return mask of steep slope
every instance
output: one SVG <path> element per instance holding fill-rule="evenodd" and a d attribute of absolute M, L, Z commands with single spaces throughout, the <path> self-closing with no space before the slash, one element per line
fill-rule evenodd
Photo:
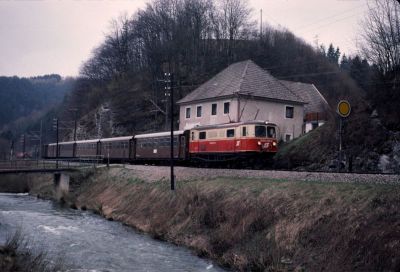
<path fill-rule="evenodd" d="M 32 128 L 39 118 L 43 118 L 47 114 L 49 110 L 53 109 L 62 102 L 64 95 L 74 88 L 75 79 L 69 78 L 63 79 L 58 75 L 46 75 L 42 76 L 28 78 L 10 77 L 0 77 L 0 100 L 1 104 L 0 111 L 0 157 L 5 158 L 9 152 L 11 141 L 18 142 L 19 136 L 28 129 Z"/>

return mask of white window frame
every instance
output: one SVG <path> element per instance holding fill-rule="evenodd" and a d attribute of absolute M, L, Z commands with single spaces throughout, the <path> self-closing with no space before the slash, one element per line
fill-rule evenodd
<path fill-rule="evenodd" d="M 295 106 L 291 105 L 285 105 L 284 108 L 284 117 L 285 119 L 289 119 L 291 120 L 295 119 Z M 293 116 L 292 118 L 286 117 L 286 111 L 287 107 L 292 107 L 293 109 Z"/>
<path fill-rule="evenodd" d="M 292 139 L 293 141 L 293 134 L 291 133 L 285 133 L 285 136 L 284 141 L 287 142 L 291 141 Z M 286 140 L 286 136 L 288 136 L 289 134 L 290 138 L 289 141 L 288 141 Z"/>
<path fill-rule="evenodd" d="M 203 105 L 201 104 L 197 105 L 196 104 L 195 111 L 195 118 L 198 119 L 202 118 L 203 116 Z M 201 114 L 202 115 L 198 116 L 197 112 L 198 114 L 198 107 L 201 107 Z"/>
<path fill-rule="evenodd" d="M 185 113 L 184 111 L 185 117 L 185 119 L 190 119 L 191 117 L 191 107 L 189 106 L 190 107 L 185 107 Z M 187 110 L 188 108 L 190 112 L 189 113 L 189 117 L 187 117 Z"/>
<path fill-rule="evenodd" d="M 217 116 L 218 114 L 218 104 L 216 101 L 215 103 L 211 103 L 211 116 Z M 216 105 L 216 112 L 214 115 L 213 113 L 212 109 L 213 111 L 213 105 Z"/>
<path fill-rule="evenodd" d="M 223 110 L 222 108 L 223 112 L 223 115 L 226 116 L 230 114 L 231 105 L 231 101 L 223 101 Z M 225 113 L 225 103 L 229 103 L 229 109 L 228 113 Z"/>

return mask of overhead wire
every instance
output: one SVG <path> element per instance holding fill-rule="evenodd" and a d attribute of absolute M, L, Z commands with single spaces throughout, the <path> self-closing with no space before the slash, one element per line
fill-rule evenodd
<path fill-rule="evenodd" d="M 355 10 L 355 9 L 361 8 L 366 6 L 366 4 L 365 4 L 358 6 L 341 12 L 334 15 L 323 18 L 301 26 L 295 29 L 296 31 L 307 28 L 314 25 L 327 20 L 330 19 L 337 17 Z M 357 14 L 359 11 L 360 10 L 356 10 L 358 12 L 354 12 Z M 352 17 L 354 15 L 353 13 Z"/>

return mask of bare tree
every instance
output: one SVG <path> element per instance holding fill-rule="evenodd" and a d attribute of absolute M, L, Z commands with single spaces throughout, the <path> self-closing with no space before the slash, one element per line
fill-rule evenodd
<path fill-rule="evenodd" d="M 400 69 L 400 4 L 393 0 L 374 0 L 373 4 L 369 6 L 369 10 L 367 18 L 363 21 L 364 32 L 362 36 L 363 43 L 361 49 L 365 57 L 370 61 L 376 65 L 383 74 L 390 72 L 393 72 Z"/>
<path fill-rule="evenodd" d="M 223 38 L 228 39 L 228 56 L 230 57 L 232 53 L 235 43 L 234 41 L 238 39 L 243 29 L 248 26 L 251 10 L 247 0 L 221 0 L 221 25 L 223 33 Z"/>

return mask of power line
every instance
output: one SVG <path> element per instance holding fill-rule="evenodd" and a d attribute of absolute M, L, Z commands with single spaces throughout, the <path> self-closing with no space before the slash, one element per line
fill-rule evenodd
<path fill-rule="evenodd" d="M 312 28 L 309 30 L 304 31 L 300 31 L 297 33 L 301 33 L 303 34 L 308 33 L 315 30 L 326 27 L 332 25 L 332 24 L 337 22 L 346 20 L 352 18 L 354 18 L 354 14 L 343 18 L 341 18 L 337 20 L 335 20 L 326 24 L 313 28 Z"/>
<path fill-rule="evenodd" d="M 346 10 L 331 16 L 323 18 L 319 20 L 314 21 L 310 23 L 303 25 L 296 29 L 296 30 L 305 29 L 303 28 L 308 28 L 309 26 L 313 26 L 317 23 L 322 22 L 329 19 L 337 17 L 355 10 L 366 6 L 366 4 L 364 4 L 357 7 L 354 7 L 350 9 Z M 356 13 L 358 13 L 359 10 L 358 9 Z"/>

